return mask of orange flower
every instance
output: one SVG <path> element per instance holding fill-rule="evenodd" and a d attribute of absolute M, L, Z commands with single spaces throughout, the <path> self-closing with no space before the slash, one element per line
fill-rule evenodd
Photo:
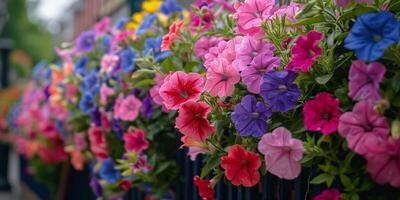
<path fill-rule="evenodd" d="M 74 168 L 79 171 L 83 170 L 84 165 L 85 161 L 85 158 L 81 151 L 80 151 L 76 149 L 70 152 L 71 158 L 71 163 Z"/>
<path fill-rule="evenodd" d="M 170 50 L 170 47 L 172 43 L 176 38 L 179 34 L 179 32 L 183 25 L 183 21 L 174 22 L 169 28 L 169 33 L 164 36 L 163 39 L 161 47 L 161 50 L 164 51 Z"/>

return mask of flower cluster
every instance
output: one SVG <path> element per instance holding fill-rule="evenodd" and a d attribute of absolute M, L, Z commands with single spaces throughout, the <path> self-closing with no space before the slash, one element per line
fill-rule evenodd
<path fill-rule="evenodd" d="M 133 183 L 151 183 L 152 190 L 164 192 L 173 184 L 162 182 L 160 177 L 166 176 L 168 180 L 178 180 L 176 162 L 167 159 L 177 151 L 176 136 L 182 143 L 181 148 L 188 148 L 188 154 L 193 161 L 200 156 L 206 167 L 202 168 L 201 176 L 194 176 L 194 182 L 202 199 L 215 199 L 214 187 L 222 178 L 237 186 L 252 187 L 261 184 L 262 176 L 269 173 L 281 179 L 292 180 L 300 176 L 302 170 L 312 167 L 310 184 L 323 184 L 329 188 L 313 199 L 358 199 L 368 195 L 372 185 L 379 192 L 382 184 L 400 188 L 400 94 L 399 51 L 400 29 L 399 14 L 392 2 L 387 4 L 379 1 L 310 1 L 304 4 L 292 3 L 281 5 L 272 0 L 219 1 L 195 0 L 190 11 L 186 11 L 173 0 L 159 1 L 152 0 L 143 2 L 143 12 L 135 13 L 130 20 L 123 20 L 112 27 L 107 19 L 101 20 L 93 29 L 81 34 L 72 49 L 59 50 L 62 66 L 50 66 L 51 80 L 47 81 L 39 95 L 24 96 L 23 101 L 47 103 L 22 103 L 17 121 L 24 132 L 42 137 L 54 142 L 61 140 L 61 146 L 66 144 L 73 166 L 80 168 L 90 160 L 93 175 L 91 185 L 98 196 L 110 196 L 115 191 L 129 189 Z M 36 127 L 27 119 L 41 120 L 43 125 Z M 332 187 L 334 180 L 339 186 L 340 190 Z M 53 157 L 42 152 L 44 159 Z M 39 148 L 33 145 L 19 145 L 25 147 Z M 390 194 L 378 193 L 385 198 Z M 61 129 L 58 120 L 66 127 Z"/>

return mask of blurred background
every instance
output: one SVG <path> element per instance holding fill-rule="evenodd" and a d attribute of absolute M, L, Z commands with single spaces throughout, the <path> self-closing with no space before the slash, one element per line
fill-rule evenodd
<path fill-rule="evenodd" d="M 90 28 L 104 16 L 109 16 L 113 24 L 121 17 L 126 17 L 131 15 L 135 12 L 140 11 L 140 7 L 143 0 L 0 0 L 0 139 L 1 139 L 8 113 L 21 92 L 25 82 L 27 81 L 35 64 L 43 61 L 51 63 L 57 61 L 55 47 L 61 47 L 69 42 L 72 42 L 83 31 Z M 17 153 L 10 152 L 10 147 L 0 141 L 0 200 L 15 199 L 39 199 L 22 183 L 20 183 L 21 177 L 20 165 Z M 193 1 L 191 0 L 176 0 L 181 6 L 188 6 Z"/>

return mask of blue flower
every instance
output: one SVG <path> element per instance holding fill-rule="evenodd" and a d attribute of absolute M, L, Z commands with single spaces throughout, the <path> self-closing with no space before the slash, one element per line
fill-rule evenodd
<path fill-rule="evenodd" d="M 96 196 L 96 197 L 100 197 L 103 196 L 103 189 L 101 185 L 98 180 L 94 177 L 92 177 L 90 183 L 90 187 L 91 185 L 92 190 Z"/>
<path fill-rule="evenodd" d="M 178 3 L 177 4 L 175 0 L 167 0 L 165 1 L 161 4 L 160 9 L 161 13 L 162 13 L 166 15 L 168 15 L 173 14 L 173 13 L 182 11 L 182 8 Z"/>
<path fill-rule="evenodd" d="M 116 26 L 115 24 L 116 29 L 121 30 L 125 27 L 125 25 L 129 20 L 129 18 L 123 17 L 121 17 L 116 24 Z"/>
<path fill-rule="evenodd" d="M 291 71 L 282 71 L 280 72 L 273 71 L 266 73 L 263 77 L 263 81 L 261 87 L 261 91 L 260 93 L 263 98 L 265 102 L 269 104 L 274 112 L 286 112 L 294 107 L 301 93 L 300 89 L 293 83 L 296 78 L 296 74 Z"/>
<path fill-rule="evenodd" d="M 248 136 L 259 137 L 266 133 L 267 129 L 267 120 L 272 114 L 271 109 L 264 104 L 266 103 L 257 100 L 255 96 L 251 95 L 247 95 L 243 97 L 241 102 L 235 106 L 234 111 L 231 115 L 231 117 L 236 129 L 241 136 Z"/>
<path fill-rule="evenodd" d="M 83 93 L 88 93 L 94 96 L 99 92 L 100 84 L 99 76 L 98 75 L 97 71 L 93 70 L 92 72 L 85 76 L 80 85 L 80 91 Z"/>
<path fill-rule="evenodd" d="M 395 16 L 391 13 L 386 11 L 382 11 L 377 13 L 370 13 L 364 14 L 358 17 L 349 34 L 345 40 L 345 48 L 356 51 L 357 57 L 365 61 L 373 61 L 377 60 L 382 57 L 386 48 L 392 44 L 399 42 L 400 32 L 399 33 L 400 26 L 398 21 Z"/>
<path fill-rule="evenodd" d="M 142 35 L 143 34 L 150 28 L 157 17 L 157 15 L 155 14 L 147 14 L 143 19 L 142 23 L 140 25 L 136 31 L 137 36 L 138 35 Z"/>
<path fill-rule="evenodd" d="M 160 60 L 164 59 L 170 55 L 172 53 L 169 51 L 161 51 L 162 37 L 157 37 L 159 38 L 149 38 L 145 40 L 143 54 L 145 56 L 149 56 L 149 53 L 152 52 L 153 54 L 153 63 L 155 63 L 159 61 Z"/>
<path fill-rule="evenodd" d="M 143 106 L 142 108 L 144 116 L 149 119 L 150 118 L 151 118 L 154 112 L 153 104 L 152 103 L 151 97 L 152 96 L 148 95 L 143 99 Z"/>
<path fill-rule="evenodd" d="M 104 35 L 104 37 L 102 39 L 102 48 L 103 48 L 105 53 L 108 53 L 110 51 L 111 41 L 111 37 L 108 35 Z"/>
<path fill-rule="evenodd" d="M 115 169 L 115 165 L 112 159 L 110 158 L 107 159 L 102 162 L 102 164 L 99 173 L 100 177 L 110 183 L 115 183 L 120 179 L 121 175 L 119 171 Z"/>
<path fill-rule="evenodd" d="M 129 47 L 125 49 L 120 53 L 121 66 L 124 72 L 130 72 L 135 69 L 135 65 L 136 53 L 132 47 Z"/>
<path fill-rule="evenodd" d="M 79 36 L 76 41 L 76 46 L 78 50 L 85 52 L 89 51 L 94 47 L 95 43 L 95 32 L 93 31 L 85 31 L 87 32 L 82 32 Z"/>
<path fill-rule="evenodd" d="M 111 122 L 112 127 L 111 125 L 111 127 L 113 131 L 117 133 L 118 138 L 122 140 L 123 138 L 124 131 L 122 125 L 122 121 L 118 119 L 113 118 Z"/>
<path fill-rule="evenodd" d="M 87 93 L 84 93 L 80 100 L 79 104 L 78 106 L 80 110 L 86 114 L 89 114 L 95 111 L 96 103 L 95 105 L 95 100 L 93 96 Z"/>
<path fill-rule="evenodd" d="M 95 107 L 94 111 L 92 112 L 91 113 L 91 117 L 92 121 L 96 126 L 100 127 L 102 125 L 101 122 L 101 113 L 99 109 L 99 107 Z"/>
<path fill-rule="evenodd" d="M 87 73 L 86 68 L 90 60 L 89 57 L 85 56 L 83 56 L 75 63 L 75 67 L 74 72 L 78 75 L 82 77 L 84 77 Z"/>

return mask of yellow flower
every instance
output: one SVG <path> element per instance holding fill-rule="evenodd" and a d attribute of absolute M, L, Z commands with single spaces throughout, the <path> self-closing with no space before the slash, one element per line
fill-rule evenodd
<path fill-rule="evenodd" d="M 161 22 L 163 26 L 167 26 L 168 22 L 168 16 L 165 15 L 160 13 L 159 15 L 158 13 L 158 18 L 160 22 Z"/>
<path fill-rule="evenodd" d="M 187 23 L 190 23 L 191 19 L 190 20 L 190 15 L 189 11 L 185 10 L 183 12 L 182 10 L 183 20 L 184 21 Z"/>
<path fill-rule="evenodd" d="M 131 18 L 131 22 L 130 20 L 125 26 L 125 29 L 129 31 L 136 30 L 140 25 L 143 19 L 143 17 L 145 13 L 141 12 L 136 12 L 138 13 L 134 13 Z"/>
<path fill-rule="evenodd" d="M 162 3 L 162 1 L 160 0 L 147 0 L 142 3 L 142 10 L 149 13 L 153 13 L 158 11 L 160 6 Z"/>

